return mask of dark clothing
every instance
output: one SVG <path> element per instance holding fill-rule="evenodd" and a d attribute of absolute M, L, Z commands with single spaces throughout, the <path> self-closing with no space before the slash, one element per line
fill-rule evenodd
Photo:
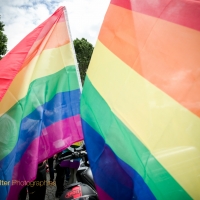
<path fill-rule="evenodd" d="M 65 172 L 66 169 L 61 167 L 59 166 L 61 165 L 57 165 L 56 168 L 57 173 L 56 180 L 56 184 L 57 188 L 56 192 L 56 196 L 60 196 L 63 192 L 64 190 L 64 186 Z"/>
<path fill-rule="evenodd" d="M 66 177 L 66 181 L 69 181 L 70 177 L 70 170 L 67 166 L 65 169 Z"/>
<path fill-rule="evenodd" d="M 58 158 L 62 155 L 64 155 L 65 156 L 71 154 L 68 152 L 64 154 L 61 153 L 63 152 L 61 152 L 57 155 L 56 162 L 56 174 L 57 172 L 56 181 L 56 187 L 57 185 L 56 195 L 55 193 L 56 197 L 58 197 L 63 193 L 64 189 L 64 181 L 66 178 L 70 178 L 68 177 L 70 172 L 69 169 L 67 174 L 66 171 L 67 173 L 66 168 L 64 168 L 59 165 Z"/>
<path fill-rule="evenodd" d="M 50 181 L 53 182 L 54 178 L 54 167 L 53 166 L 54 158 L 52 157 L 48 159 L 49 170 L 50 176 Z"/>
<path fill-rule="evenodd" d="M 29 186 L 24 187 L 20 192 L 18 200 L 26 200 L 27 192 L 27 188 L 28 190 L 29 200 L 45 200 L 46 188 L 46 162 L 38 165 L 37 175 L 35 181 L 31 182 L 29 185 Z"/>
<path fill-rule="evenodd" d="M 20 192 L 19 195 L 19 196 L 18 200 L 26 200 L 27 192 L 27 187 L 23 187 Z"/>
<path fill-rule="evenodd" d="M 43 200 L 45 199 L 46 189 L 46 163 L 44 163 L 44 164 L 38 167 L 37 176 L 35 181 L 37 181 L 39 181 L 39 185 L 35 182 L 35 183 L 33 187 L 29 186 L 28 188 L 29 196 L 29 200 Z"/>

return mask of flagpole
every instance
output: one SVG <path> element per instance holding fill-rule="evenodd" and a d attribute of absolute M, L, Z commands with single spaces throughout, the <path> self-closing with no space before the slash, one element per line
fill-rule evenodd
<path fill-rule="evenodd" d="M 74 54 L 75 66 L 78 79 L 78 81 L 81 93 L 82 93 L 82 84 L 80 76 L 80 74 L 77 61 L 76 55 L 74 47 L 72 38 L 70 29 L 69 24 L 67 10 L 65 6 L 64 6 L 63 10 L 64 9 L 65 20 L 67 27 L 69 35 L 70 41 L 72 42 L 70 42 L 72 50 L 73 56 Z"/>

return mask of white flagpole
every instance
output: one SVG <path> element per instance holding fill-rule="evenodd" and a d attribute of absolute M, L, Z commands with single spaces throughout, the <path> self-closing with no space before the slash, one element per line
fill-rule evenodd
<path fill-rule="evenodd" d="M 70 40 L 71 48 L 72 48 L 72 52 L 74 56 L 75 64 L 76 71 L 78 79 L 78 81 L 81 93 L 82 93 L 82 84 L 80 76 L 80 74 L 77 61 L 76 56 L 75 50 L 74 48 L 73 41 L 71 36 L 71 32 L 70 30 L 68 18 L 67 11 L 66 7 L 62 8 L 64 9 L 65 20 L 67 27 Z"/>

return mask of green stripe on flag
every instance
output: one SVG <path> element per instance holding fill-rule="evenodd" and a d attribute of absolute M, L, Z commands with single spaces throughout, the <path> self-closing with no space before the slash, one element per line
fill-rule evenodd
<path fill-rule="evenodd" d="M 30 84 L 28 92 L 26 96 L 18 102 L 3 115 L 0 118 L 0 122 L 1 126 L 0 131 L 1 138 L 0 141 L 0 160 L 2 160 L 5 156 L 9 154 L 15 146 L 18 140 L 19 131 L 21 120 L 33 111 L 39 106 L 51 100 L 57 93 L 70 91 L 75 90 L 79 88 L 75 66 L 68 66 L 54 74 L 40 78 L 34 81 Z"/>
<path fill-rule="evenodd" d="M 119 119 L 111 110 L 115 108 L 110 108 L 104 99 L 100 95 L 96 89 L 93 86 L 88 77 L 86 78 L 83 91 L 81 101 L 81 117 L 96 131 L 103 137 L 105 141 L 112 149 L 116 155 L 135 170 L 141 176 L 152 192 L 157 199 L 165 199 L 167 200 L 172 199 L 176 200 L 179 199 L 183 200 L 192 199 L 182 187 L 177 182 L 165 169 L 155 158 L 151 153 L 143 144 Z"/>

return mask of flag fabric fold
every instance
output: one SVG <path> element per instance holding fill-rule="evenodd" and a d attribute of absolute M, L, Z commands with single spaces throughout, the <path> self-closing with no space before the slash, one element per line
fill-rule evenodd
<path fill-rule="evenodd" d="M 200 95 L 200 53 L 199 49 L 200 39 L 200 25 L 197 21 L 200 17 L 200 3 L 196 1 L 177 1 L 161 0 L 152 2 L 132 0 L 111 0 L 100 31 L 88 70 L 81 99 L 81 115 L 85 141 L 98 193 L 100 199 L 128 199 L 200 199 L 199 189 L 200 185 Z"/>
<path fill-rule="evenodd" d="M 36 176 L 37 167 L 38 163 L 52 156 L 56 153 L 61 151 L 75 142 L 83 140 L 83 136 L 80 115 L 80 89 L 81 87 L 79 74 L 77 74 L 76 58 L 74 53 L 73 44 L 70 34 L 69 28 L 66 20 L 67 16 L 65 7 L 60 7 L 55 13 L 30 33 L 12 50 L 0 61 L 0 98 L 2 98 L 0 102 L 0 180 L 5 180 L 8 184 L 0 187 L 1 200 L 7 199 L 10 200 L 17 199 L 20 189 L 24 186 L 27 181 L 33 181 Z"/>

